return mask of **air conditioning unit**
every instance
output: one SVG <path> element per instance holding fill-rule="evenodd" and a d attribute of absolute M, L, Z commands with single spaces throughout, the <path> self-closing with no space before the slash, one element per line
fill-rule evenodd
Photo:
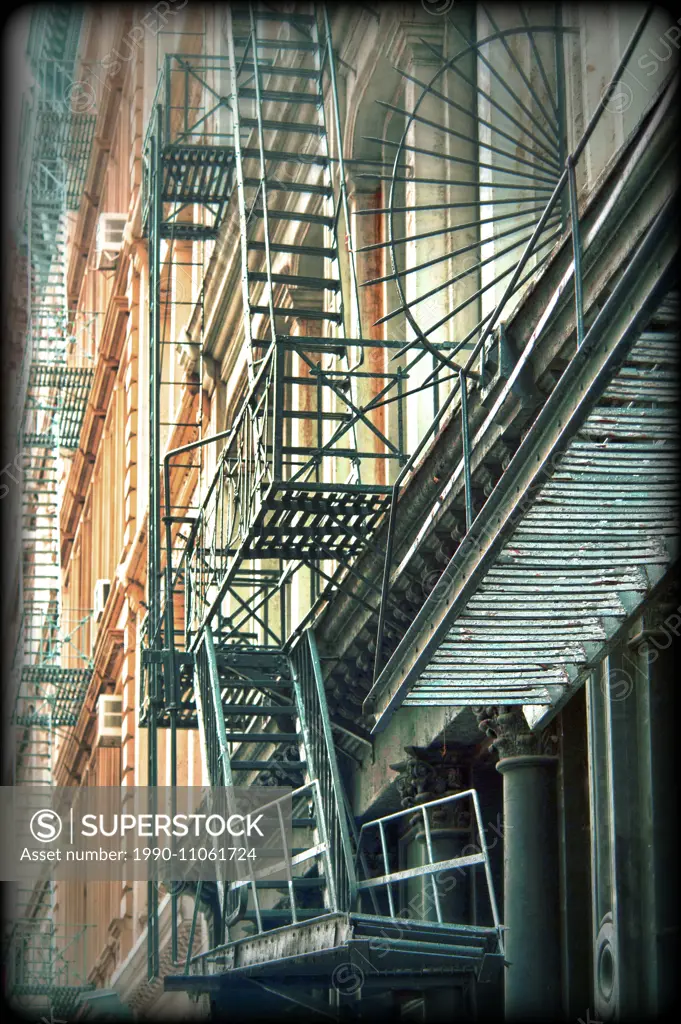
<path fill-rule="evenodd" d="M 97 702 L 98 718 L 97 744 L 101 746 L 116 746 L 121 743 L 122 723 L 122 700 L 121 696 L 101 695 Z"/>
<path fill-rule="evenodd" d="M 116 213 L 100 214 L 97 227 L 96 240 L 96 249 L 98 261 L 98 266 L 110 261 L 121 250 L 124 240 L 124 230 L 128 219 L 126 214 Z"/>
<path fill-rule="evenodd" d="M 106 602 L 111 588 L 111 581 L 107 579 L 100 579 L 95 582 L 93 601 L 93 620 L 95 624 L 101 620 Z"/>

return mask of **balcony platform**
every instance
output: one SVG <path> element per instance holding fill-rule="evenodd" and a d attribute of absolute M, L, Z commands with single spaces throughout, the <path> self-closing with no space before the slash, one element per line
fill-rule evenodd
<path fill-rule="evenodd" d="M 462 974 L 474 975 L 479 982 L 496 980 L 503 965 L 503 954 L 499 952 L 498 933 L 494 927 L 458 925 L 348 913 L 332 913 L 301 923 L 272 930 L 256 937 L 238 940 L 211 953 L 213 972 L 170 975 L 164 979 L 165 991 L 178 991 L 220 993 L 253 979 L 274 984 L 305 985 L 329 979 L 342 967 L 357 974 L 358 984 L 371 986 L 394 985 L 398 977 L 406 985 L 412 977 L 420 988 L 427 979 L 453 978 Z"/>

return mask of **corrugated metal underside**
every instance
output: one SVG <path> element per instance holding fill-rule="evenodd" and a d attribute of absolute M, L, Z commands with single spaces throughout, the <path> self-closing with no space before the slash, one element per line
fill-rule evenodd
<path fill-rule="evenodd" d="M 678 301 L 666 299 L 564 454 L 553 460 L 558 468 L 540 489 L 495 563 L 403 701 L 404 706 L 463 705 L 486 703 L 554 705 L 559 703 L 600 657 L 607 642 L 657 583 L 675 557 L 678 535 L 677 461 L 678 457 Z"/>

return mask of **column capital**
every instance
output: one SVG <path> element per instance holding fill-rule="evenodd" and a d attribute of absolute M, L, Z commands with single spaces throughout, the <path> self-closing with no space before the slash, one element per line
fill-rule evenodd
<path fill-rule="evenodd" d="M 407 758 L 389 767 L 399 773 L 396 784 L 401 797 L 402 808 L 417 807 L 430 801 L 449 796 L 469 788 L 469 767 L 459 751 L 451 750 L 444 752 L 412 746 L 404 747 Z M 433 814 L 434 825 L 438 816 L 442 819 L 439 824 L 451 823 L 455 828 L 468 828 L 470 824 L 470 811 L 465 800 L 442 808 L 441 815 Z"/>
<path fill-rule="evenodd" d="M 544 758 L 555 755 L 555 738 L 549 729 L 536 733 L 531 730 L 521 709 L 516 706 L 493 705 L 495 706 L 474 706 L 472 709 L 478 721 L 479 727 L 492 741 L 491 747 L 497 751 L 500 759 L 513 758 L 540 757 Z"/>

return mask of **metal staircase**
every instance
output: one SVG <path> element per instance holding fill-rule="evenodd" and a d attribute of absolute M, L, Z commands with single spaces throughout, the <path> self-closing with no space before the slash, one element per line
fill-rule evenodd
<path fill-rule="evenodd" d="M 403 401 L 410 368 L 388 363 L 401 342 L 366 340 L 362 331 L 342 146 L 330 153 L 328 116 L 336 139 L 342 137 L 333 46 L 326 10 L 305 4 L 290 13 L 257 4 L 229 6 L 225 19 L 226 57 L 170 55 L 166 58 L 145 143 L 144 223 L 150 250 L 150 468 L 148 616 L 144 626 L 141 723 L 149 729 L 149 783 L 157 781 L 158 729 L 169 729 L 171 785 L 176 785 L 177 731 L 186 727 L 199 730 L 205 772 L 213 786 L 293 786 L 294 840 L 287 881 L 196 882 L 195 909 L 184 974 L 166 977 L 165 986 L 240 1001 L 256 984 L 277 1004 L 286 998 L 315 1014 L 334 1015 L 334 971 L 369 954 L 373 961 L 371 987 L 384 998 L 397 971 L 416 989 L 424 967 L 446 978 L 491 976 L 502 959 L 501 930 L 491 889 L 489 922 L 470 926 L 429 910 L 406 938 L 390 910 L 411 876 L 385 861 L 378 875 L 369 868 L 346 801 L 338 758 L 352 756 L 365 737 L 330 717 L 313 633 L 291 608 L 290 582 L 303 569 L 314 601 L 337 593 L 388 507 L 393 475 L 406 460 L 403 419 L 398 413 L 388 433 L 375 413 L 386 393 Z M 162 309 L 173 310 L 163 285 L 177 240 L 220 245 L 222 227 L 239 224 L 243 320 L 243 396 L 225 432 L 170 449 L 160 410 L 167 409 L 163 355 L 175 342 Z M 201 473 L 191 454 L 220 443 L 217 466 L 198 507 L 177 497 L 176 468 Z M 150 883 L 148 894 L 149 978 L 159 975 L 158 889 Z M 193 952 L 198 910 L 209 914 L 210 952 Z M 177 898 L 171 885 L 171 956 L 178 967 Z M 442 863 L 432 856 L 419 871 L 432 885 Z M 464 872 L 487 863 L 479 820 L 481 855 L 461 865 Z M 287 995 L 286 978 L 295 953 L 297 993 Z M 385 946 L 382 957 L 372 953 L 377 932 Z M 370 350 L 386 355 L 380 370 Z"/>
<path fill-rule="evenodd" d="M 365 1000 L 386 998 L 399 974 L 401 987 L 421 989 L 424 978 L 438 977 L 445 986 L 464 976 L 484 981 L 496 976 L 503 960 L 503 945 L 477 796 L 469 791 L 366 823 L 356 839 L 346 805 L 314 635 L 308 630 L 287 654 L 266 649 L 247 651 L 229 647 L 217 652 L 209 626 L 196 664 L 195 697 L 208 775 L 214 785 L 293 786 L 293 842 L 286 881 L 254 878 L 212 887 L 208 899 L 200 882 L 184 973 L 165 976 L 165 989 L 210 993 L 218 1013 L 228 1006 L 246 1015 L 256 992 L 296 1004 L 313 1019 L 335 1016 L 337 1010 L 324 994 L 337 988 L 334 979 L 347 968 L 366 987 Z M 436 826 L 433 814 L 454 800 L 471 801 L 476 828 L 469 831 L 479 853 L 444 860 L 431 852 L 422 866 L 396 869 L 389 850 L 397 849 L 390 829 L 397 819 L 422 819 L 426 837 Z M 483 866 L 490 899 L 490 924 L 471 925 L 451 918 L 440 894 L 442 873 L 458 870 L 463 873 Z M 202 901 L 212 906 L 214 932 L 211 951 L 196 955 L 193 950 L 196 916 Z M 372 826 L 381 830 L 383 859 L 374 871 L 368 871 L 364 841 Z M 425 898 L 405 909 L 408 885 L 415 882 L 429 886 Z"/>
<path fill-rule="evenodd" d="M 184 557 L 192 588 L 188 598 L 193 629 L 217 614 L 216 629 L 227 642 L 254 642 L 251 619 L 257 612 L 264 644 L 282 645 L 288 633 L 274 607 L 296 567 L 310 566 L 319 590 L 340 565 L 346 565 L 385 511 L 390 486 L 378 483 L 377 462 L 400 464 L 405 458 L 401 429 L 393 442 L 375 425 L 373 414 L 359 412 L 358 387 L 370 378 L 382 389 L 399 380 L 400 372 L 371 373 L 365 363 L 366 343 L 360 335 L 354 260 L 348 259 L 351 299 L 345 304 L 341 284 L 339 216 L 349 219 L 342 156 L 338 161 L 338 205 L 327 138 L 323 84 L 334 72 L 328 42 L 321 42 L 315 12 L 282 15 L 253 6 L 228 8 L 226 26 L 228 45 L 234 170 L 241 242 L 244 347 L 247 361 L 247 393 L 225 441 L 217 474 L 202 505 Z M 258 596 L 246 612 L 237 593 L 245 587 Z M 358 423 L 366 428 L 373 445 L 358 443 Z M 273 25 L 288 32 L 268 37 Z M 349 332 L 356 323 L 359 338 Z"/>

